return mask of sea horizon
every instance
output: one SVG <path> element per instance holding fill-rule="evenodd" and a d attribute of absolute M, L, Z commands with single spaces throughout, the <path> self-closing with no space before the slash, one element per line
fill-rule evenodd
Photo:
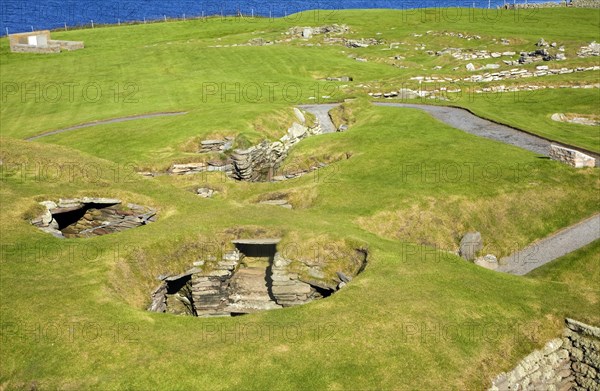
<path fill-rule="evenodd" d="M 92 27 L 99 25 L 116 25 L 130 23 L 139 23 L 178 19 L 187 19 L 216 16 L 234 16 L 238 15 L 275 18 L 284 17 L 304 11 L 319 10 L 334 12 L 339 10 L 358 9 L 391 9 L 450 8 L 496 8 L 505 4 L 545 3 L 553 1 L 539 0 L 528 1 L 482 0 L 469 1 L 445 0 L 403 1 L 363 0 L 288 1 L 274 1 L 262 2 L 250 0 L 228 1 L 201 1 L 177 0 L 167 3 L 155 0 L 121 2 L 117 0 L 104 0 L 100 2 L 64 0 L 45 1 L 39 0 L 24 1 L 20 0 L 8 0 L 1 5 L 0 35 L 19 33 L 37 30 L 49 30 Z"/>

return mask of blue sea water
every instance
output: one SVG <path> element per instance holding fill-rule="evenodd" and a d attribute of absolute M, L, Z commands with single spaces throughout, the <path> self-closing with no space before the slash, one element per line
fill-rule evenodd
<path fill-rule="evenodd" d="M 514 2 L 523 3 L 527 0 L 398 0 L 394 1 L 374 0 L 310 0 L 306 1 L 290 0 L 269 0 L 263 1 L 241 0 L 88 0 L 2 0 L 0 7 L 0 34 L 13 33 L 35 30 L 60 28 L 65 26 L 76 26 L 96 24 L 117 24 L 118 22 L 152 20 L 167 18 L 178 18 L 217 15 L 235 15 L 239 12 L 246 15 L 281 17 L 301 11 L 318 9 L 325 10 L 356 9 L 379 8 L 404 9 L 450 7 L 469 7 L 486 8 Z M 549 0 L 529 0 L 530 3 L 547 1 Z"/>

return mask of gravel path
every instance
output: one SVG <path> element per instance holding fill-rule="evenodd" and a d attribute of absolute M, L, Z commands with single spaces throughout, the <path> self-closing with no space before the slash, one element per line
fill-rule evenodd
<path fill-rule="evenodd" d="M 73 130 L 89 127 L 113 123 L 123 122 L 127 121 L 160 117 L 174 116 L 178 115 L 187 114 L 187 112 L 159 112 L 161 113 L 156 113 L 139 115 L 124 117 L 110 119 L 91 122 L 52 131 L 33 136 L 25 139 L 26 141 L 30 141 L 35 140 L 40 138 L 57 134 Z"/>
<path fill-rule="evenodd" d="M 318 104 L 314 105 L 302 105 L 298 107 L 316 116 L 322 128 L 322 133 L 333 133 L 337 131 L 328 113 L 332 109 L 340 105 L 338 104 Z"/>
<path fill-rule="evenodd" d="M 518 275 L 523 275 L 551 261 L 583 247 L 596 240 L 600 239 L 600 214 L 597 215 L 555 233 L 507 257 L 500 259 L 500 266 L 497 271 Z"/>
<path fill-rule="evenodd" d="M 548 156 L 551 144 L 564 145 L 557 142 L 552 142 L 548 140 L 508 126 L 499 124 L 479 117 L 464 109 L 452 107 L 426 105 L 422 104 L 393 103 L 373 103 L 378 106 L 410 108 L 420 109 L 427 112 L 437 119 L 451 126 L 471 134 L 513 145 L 541 155 Z M 600 166 L 600 155 L 591 153 L 588 151 L 581 151 L 584 153 L 590 155 L 596 159 L 596 166 Z M 565 145 L 565 147 L 573 149 L 579 149 L 574 147 Z"/>
<path fill-rule="evenodd" d="M 523 275 L 553 260 L 579 249 L 596 240 L 600 239 L 600 213 L 581 222 L 557 232 L 507 257 L 501 259 L 498 271 L 519 275 Z M 547 156 L 551 142 L 543 138 L 503 125 L 478 117 L 464 109 L 449 107 L 400 103 L 374 103 L 379 106 L 414 108 L 426 111 L 437 119 L 453 127 L 475 135 L 517 146 L 530 151 Z M 599 155 L 584 151 L 583 152 L 596 158 L 596 166 L 600 165 Z"/>

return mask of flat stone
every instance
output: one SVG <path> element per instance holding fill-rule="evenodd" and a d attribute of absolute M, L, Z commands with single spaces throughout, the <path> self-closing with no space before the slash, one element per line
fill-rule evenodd
<path fill-rule="evenodd" d="M 58 207 L 58 206 L 55 202 L 51 201 L 43 201 L 38 203 L 44 206 L 48 209 L 50 210 Z"/>
<path fill-rule="evenodd" d="M 82 198 L 81 199 L 81 203 L 88 204 L 93 203 L 91 204 L 111 205 L 120 204 L 121 200 L 113 198 L 100 198 L 84 197 Z"/>
<path fill-rule="evenodd" d="M 301 124 L 304 124 L 306 121 L 304 114 L 297 108 L 294 108 L 294 113 L 296 117 Z"/>
<path fill-rule="evenodd" d="M 488 269 L 493 270 L 497 269 L 499 267 L 499 263 L 498 262 L 497 257 L 491 254 L 476 259 L 474 263 L 480 266 Z"/>
<path fill-rule="evenodd" d="M 201 145 L 205 145 L 209 146 L 222 144 L 225 142 L 222 140 L 204 140 L 200 142 Z"/>
<path fill-rule="evenodd" d="M 467 260 L 471 261 L 475 259 L 476 253 L 483 248 L 483 243 L 481 235 L 479 232 L 471 232 L 464 235 L 460 243 L 460 248 L 459 252 L 460 256 Z"/>
<path fill-rule="evenodd" d="M 316 267 L 311 267 L 310 269 L 309 267 L 308 273 L 310 276 L 318 279 L 322 279 L 325 278 L 325 274 L 320 268 Z"/>
<path fill-rule="evenodd" d="M 236 244 L 260 245 L 273 245 L 279 243 L 281 240 L 281 238 L 266 238 L 262 239 L 238 239 L 231 241 L 231 243 Z"/>
<path fill-rule="evenodd" d="M 288 135 L 293 139 L 301 138 L 302 137 L 306 134 L 308 129 L 306 127 L 295 122 L 292 125 L 288 130 Z"/>
<path fill-rule="evenodd" d="M 53 215 L 58 214 L 74 211 L 83 208 L 83 204 L 72 204 L 69 206 L 67 206 L 69 204 L 59 204 L 59 207 L 52 210 L 51 212 Z M 65 205 L 65 206 L 61 206 L 61 205 Z"/>

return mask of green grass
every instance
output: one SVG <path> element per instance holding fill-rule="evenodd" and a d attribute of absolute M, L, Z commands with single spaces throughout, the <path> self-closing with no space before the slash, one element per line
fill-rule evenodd
<path fill-rule="evenodd" d="M 405 77 L 430 72 L 420 69 L 436 59 L 414 54 L 414 67 L 404 71 L 376 61 L 360 63 L 346 57 L 364 51 L 334 46 L 301 46 L 302 40 L 262 47 L 207 48 L 211 45 L 241 43 L 258 36 L 278 39 L 291 26 L 330 24 L 332 20 L 299 19 L 260 20 L 255 23 L 213 20 L 113 27 L 54 34 L 59 39 L 84 39 L 87 49 L 53 56 L 8 54 L 6 39 L 0 40 L 2 82 L 98 83 L 104 92 L 116 83 L 136 83 L 138 103 L 115 102 L 111 94 L 94 103 L 80 99 L 36 102 L 8 96 L 1 106 L 0 170 L 0 222 L 2 253 L 0 260 L 1 334 L 0 388 L 7 389 L 183 389 L 485 389 L 494 375 L 513 367 L 519 359 L 560 334 L 565 315 L 598 325 L 598 242 L 523 277 L 499 274 L 476 266 L 444 251 L 455 249 L 464 231 L 481 230 L 487 250 L 502 255 L 598 212 L 600 181 L 597 169 L 577 170 L 512 146 L 462 133 L 417 110 L 373 107 L 356 87 L 362 83 L 395 83 Z M 310 257 L 316 245 L 326 261 L 337 262 L 328 252 L 329 243 L 344 249 L 367 245 L 370 259 L 365 272 L 333 297 L 303 306 L 233 318 L 202 319 L 145 312 L 158 274 L 183 272 L 198 255 L 199 246 L 259 228 L 284 237 L 280 246 L 299 245 L 303 257 Z M 353 121 L 349 131 L 308 138 L 293 148 L 283 168 L 323 161 L 332 163 L 322 170 L 283 183 L 240 183 L 217 175 L 140 177 L 136 168 L 164 169 L 172 163 L 202 158 L 193 153 L 194 142 L 213 135 L 239 134 L 249 143 L 281 137 L 291 121 L 292 106 L 325 95 L 337 101 L 356 94 L 359 98 L 341 115 Z M 540 38 L 565 40 L 573 48 L 595 39 L 599 17 L 585 10 L 537 11 L 535 23 L 526 24 L 505 15 L 498 23 L 421 20 L 421 15 L 384 10 L 336 12 L 336 22 L 351 25 L 352 36 L 411 42 L 427 38 L 411 37 L 412 32 L 453 31 L 477 33 L 486 39 L 517 36 L 523 48 Z M 116 197 L 159 209 L 159 221 L 144 227 L 96 238 L 58 240 L 27 224 L 39 200 L 86 195 Z M 555 111 L 597 113 L 597 90 L 540 92 L 536 103 L 526 104 L 505 98 L 496 103 L 483 99 L 463 103 L 478 114 L 593 149 L 598 141 L 583 128 L 549 122 L 548 115 Z M 273 98 L 257 102 L 201 96 L 203 83 L 277 83 Z M 76 130 L 30 142 L 21 139 L 46 131 L 93 120 L 162 111 L 189 111 L 186 115 L 126 122 Z M 320 77 L 353 75 L 351 85 L 329 93 Z M 256 203 L 284 193 L 296 207 L 291 210 Z M 201 199 L 192 192 L 199 186 L 213 186 L 221 192 L 213 199 Z M 430 45 L 480 45 L 476 42 L 435 37 Z M 302 88 L 301 96 L 287 100 L 281 95 L 286 82 Z M 388 56 L 376 46 L 365 50 L 365 56 Z"/>
<path fill-rule="evenodd" d="M 584 148 L 597 153 L 600 153 L 600 127 L 557 122 L 550 119 L 553 113 L 571 112 L 581 114 L 597 114 L 600 101 L 600 96 L 597 89 L 587 90 L 566 89 L 562 90 L 549 90 L 513 93 L 475 95 L 471 97 L 465 97 L 451 103 L 471 109 L 477 115 L 539 135 L 549 139 Z"/>

